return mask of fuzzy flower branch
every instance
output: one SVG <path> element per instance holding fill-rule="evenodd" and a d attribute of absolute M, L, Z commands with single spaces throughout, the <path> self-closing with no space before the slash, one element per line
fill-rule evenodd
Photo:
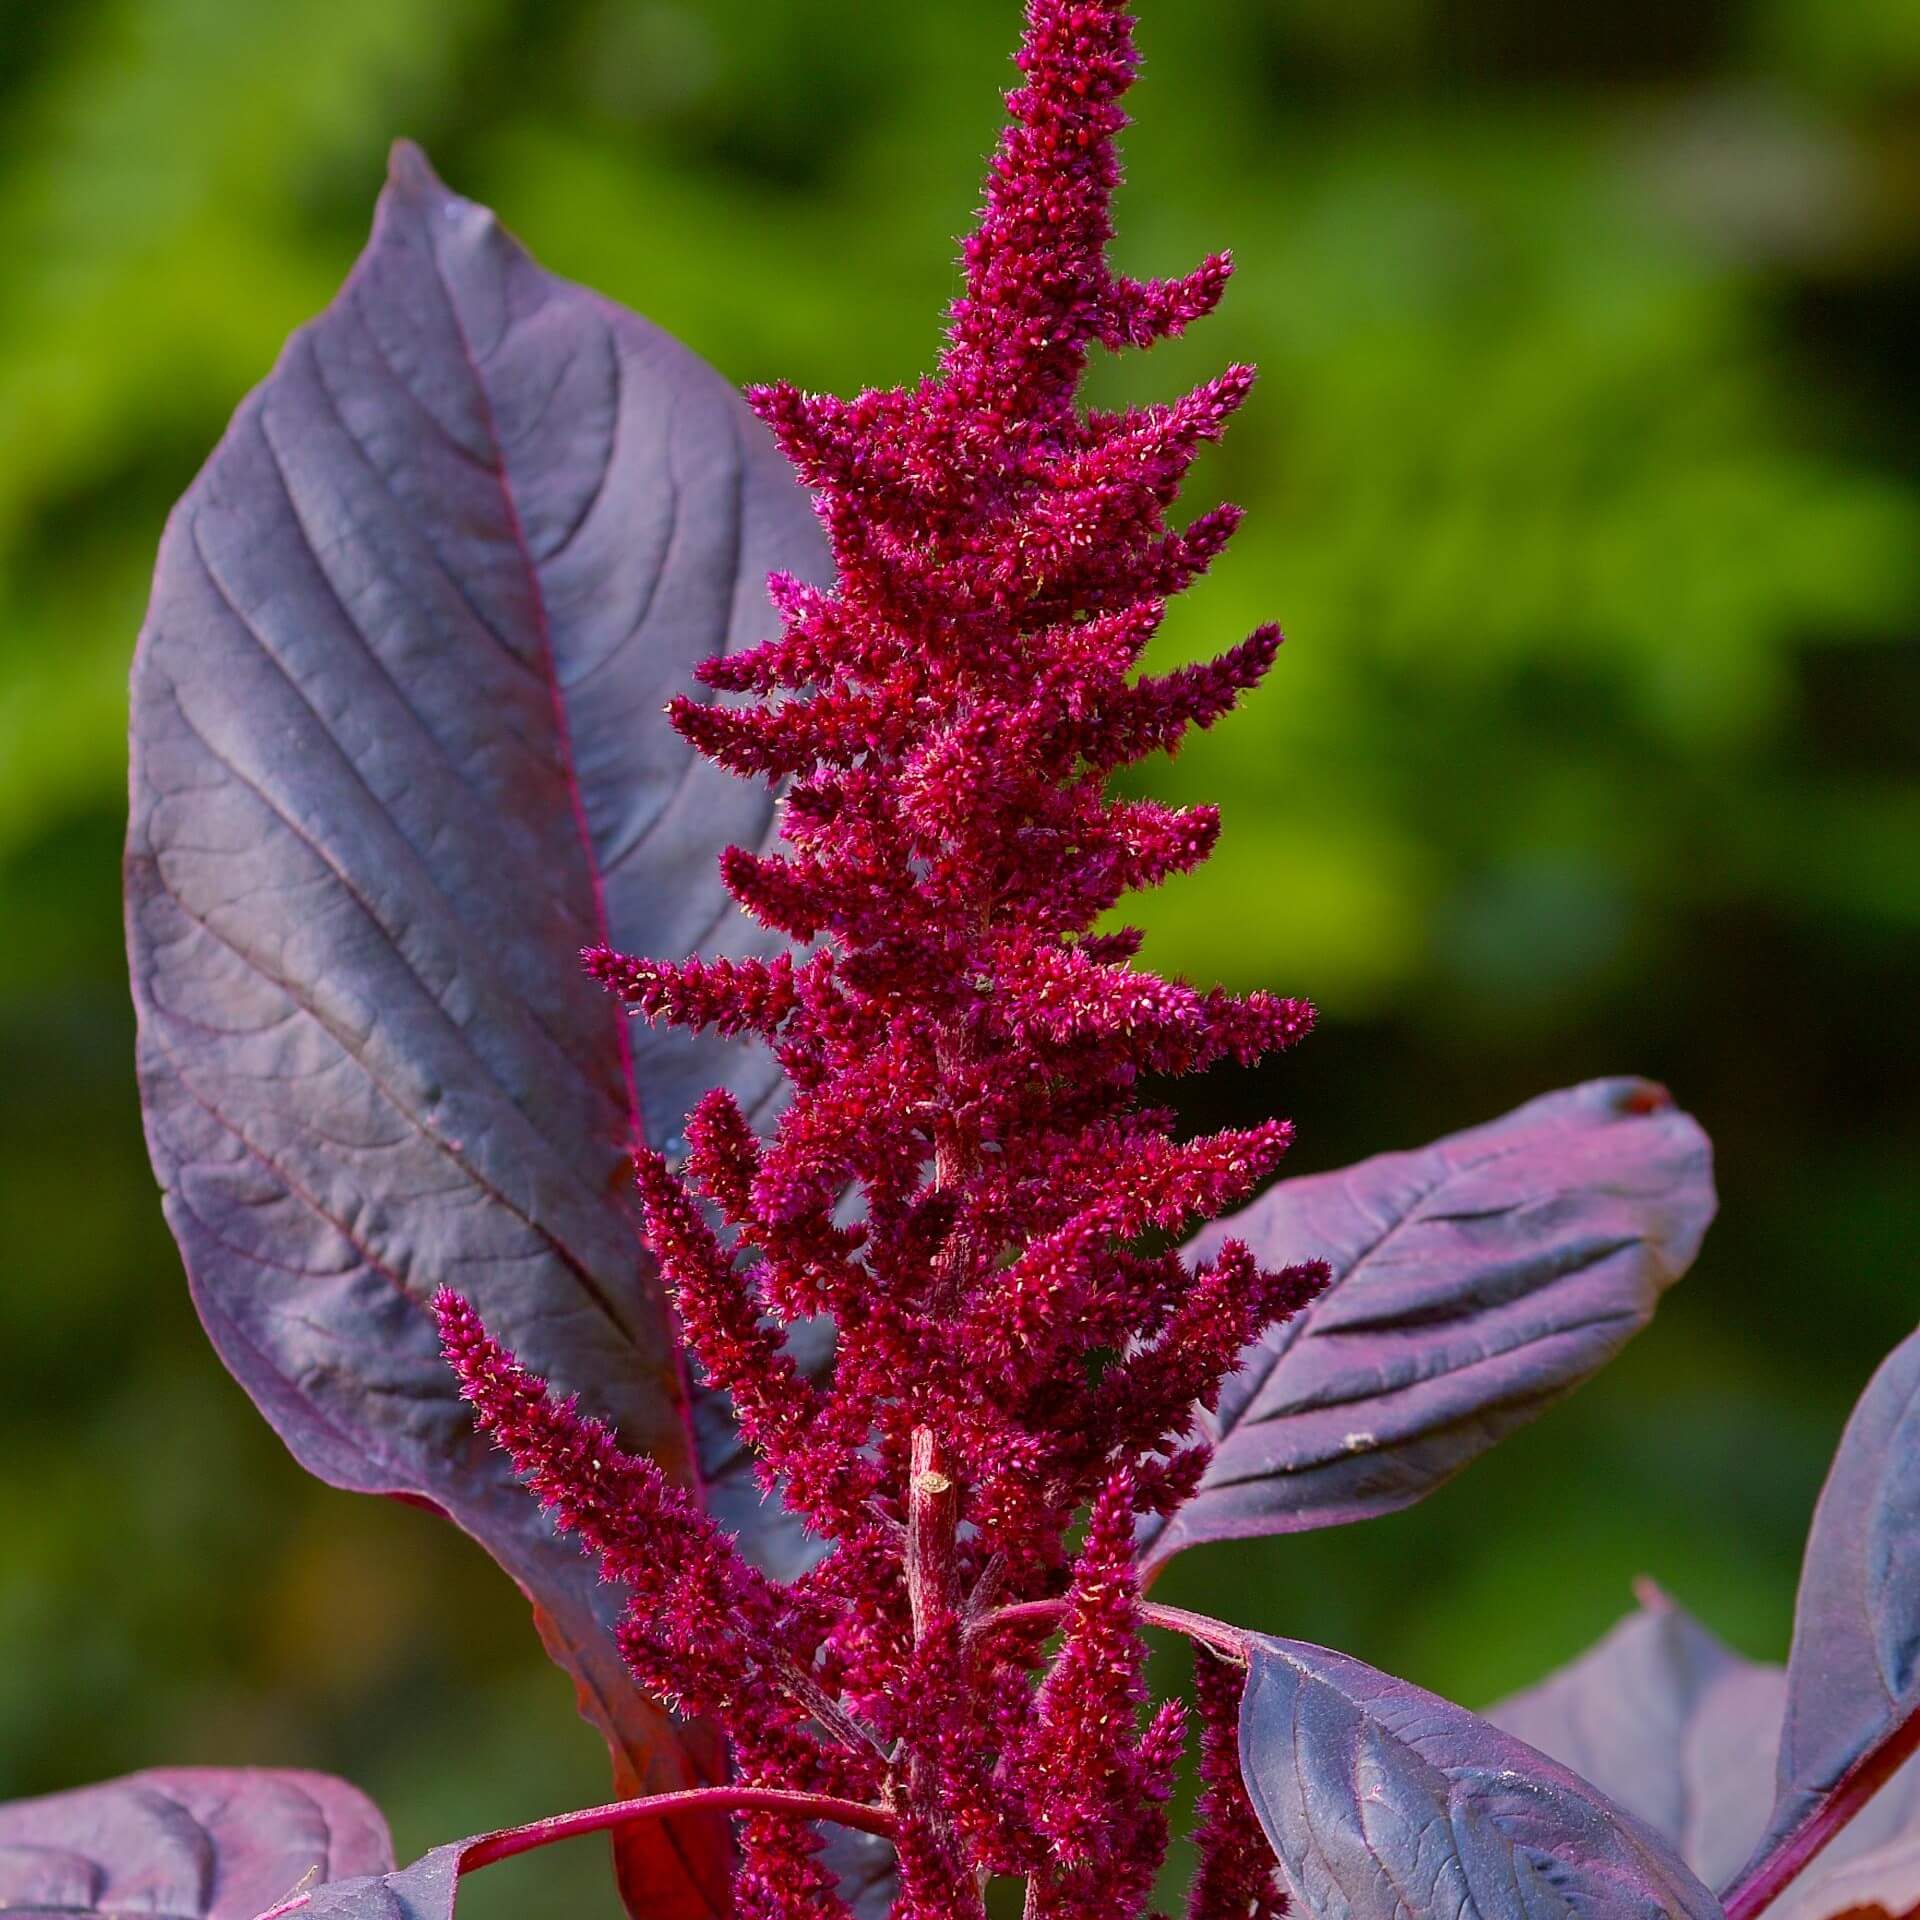
<path fill-rule="evenodd" d="M 783 1585 L 754 1570 L 688 1494 L 521 1368 L 453 1295 L 439 1302 L 446 1349 L 475 1412 L 554 1516 L 629 1594 L 620 1648 L 647 1692 L 726 1731 L 738 1782 L 887 1807 L 897 1838 L 897 1920 L 980 1916 L 987 1877 L 1023 1877 L 1030 1920 L 1122 1920 L 1148 1911 L 1186 1720 L 1177 1702 L 1148 1713 L 1134 1524 L 1189 1498 L 1208 1457 L 1193 1429 L 1247 1343 L 1325 1284 L 1318 1267 L 1268 1271 L 1232 1240 L 1196 1272 L 1163 1243 L 1249 1199 L 1289 1145 L 1284 1122 L 1181 1140 L 1168 1112 L 1142 1103 L 1143 1079 L 1254 1059 L 1301 1039 L 1313 1014 L 1300 1000 L 1199 990 L 1136 969 L 1137 933 L 1099 929 L 1120 899 L 1204 862 L 1220 827 L 1216 810 L 1111 796 L 1108 775 L 1219 720 L 1272 666 L 1280 636 L 1265 628 L 1214 661 L 1155 678 L 1136 674 L 1168 599 L 1206 569 L 1237 521 L 1224 507 L 1177 529 L 1166 518 L 1189 466 L 1245 399 L 1253 375 L 1237 366 L 1174 403 L 1103 414 L 1076 399 L 1091 350 L 1150 346 L 1212 311 L 1230 274 L 1223 254 L 1176 281 L 1133 281 L 1107 265 L 1122 97 L 1136 72 L 1130 15 L 1111 0 L 1035 0 L 938 370 L 916 385 L 839 400 L 772 385 L 749 396 L 816 500 L 839 570 L 832 592 L 776 575 L 777 638 L 698 670 L 712 697 L 675 700 L 674 725 L 707 758 L 783 789 L 782 850 L 725 854 L 724 878 L 741 907 L 803 952 L 769 961 L 664 961 L 593 950 L 588 969 L 640 1016 L 765 1040 L 792 1091 L 769 1138 L 717 1089 L 691 1115 L 684 1170 L 643 1149 L 635 1167 L 648 1237 L 705 1380 L 727 1393 L 762 1480 L 824 1544 L 812 1570 Z M 1267 1855 L 1230 1761 L 1235 1670 L 1205 1655 L 1197 1693 L 1205 1787 L 1193 1920 L 1275 1912 Z M 847 1913 L 808 1827 L 762 1813 L 743 1822 L 735 1908 L 766 1920 L 824 1920 Z M 810 1381 L 787 1350 L 788 1327 L 824 1314 L 838 1329 L 831 1372 Z M 1036 1606 L 1040 1621 L 978 1631 L 1000 1609 Z"/>

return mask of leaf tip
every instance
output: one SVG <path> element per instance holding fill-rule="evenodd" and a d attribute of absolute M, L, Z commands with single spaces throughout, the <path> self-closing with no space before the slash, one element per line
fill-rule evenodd
<path fill-rule="evenodd" d="M 421 146 L 409 138 L 401 137 L 394 140 L 389 150 L 388 177 L 390 185 L 413 196 L 444 195 L 448 192 Z"/>
<path fill-rule="evenodd" d="M 477 213 L 489 225 L 493 224 L 492 213 L 455 192 L 441 178 L 422 146 L 403 136 L 392 143 L 389 151 L 386 192 L 382 196 L 383 204 L 395 201 L 415 214 L 450 220 Z"/>
<path fill-rule="evenodd" d="M 1659 1082 L 1635 1078 L 1621 1082 L 1616 1097 L 1616 1109 L 1624 1115 L 1650 1115 L 1674 1110 L 1676 1103 L 1670 1090 Z"/>

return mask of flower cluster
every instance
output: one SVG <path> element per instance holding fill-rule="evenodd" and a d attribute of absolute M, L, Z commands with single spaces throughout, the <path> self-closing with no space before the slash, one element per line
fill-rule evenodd
<path fill-rule="evenodd" d="M 714 698 L 675 700 L 672 722 L 709 759 L 782 789 L 782 851 L 728 850 L 722 871 L 739 905 L 796 949 L 772 961 L 662 961 L 594 950 L 589 970 L 645 1018 L 762 1037 L 792 1089 L 770 1138 L 718 1089 L 690 1116 L 683 1170 L 644 1150 L 635 1166 L 646 1226 L 692 1356 L 730 1402 L 763 1481 L 824 1543 L 817 1565 L 785 1586 L 755 1571 L 685 1494 L 517 1367 L 458 1300 L 442 1297 L 445 1344 L 473 1407 L 557 1516 L 632 1594 L 620 1644 L 639 1683 L 677 1709 L 718 1719 L 742 1781 L 883 1802 L 898 1820 L 899 1920 L 980 1915 L 986 1877 L 1024 1877 L 1031 1920 L 1122 1920 L 1145 1912 L 1167 1840 L 1164 1808 L 1184 1739 L 1178 1702 L 1146 1716 L 1134 1524 L 1189 1497 L 1208 1456 L 1192 1429 L 1247 1343 L 1324 1283 L 1315 1267 L 1268 1272 L 1231 1240 L 1195 1272 L 1166 1240 L 1250 1198 L 1289 1144 L 1284 1122 L 1181 1140 L 1142 1080 L 1255 1058 L 1300 1039 L 1313 1015 L 1299 1000 L 1201 990 L 1136 970 L 1137 933 L 1099 930 L 1118 900 L 1205 860 L 1218 813 L 1109 794 L 1108 775 L 1218 720 L 1273 664 L 1279 635 L 1266 628 L 1212 662 L 1153 678 L 1135 671 L 1171 596 L 1206 568 L 1236 524 L 1229 507 L 1174 528 L 1166 517 L 1189 465 L 1247 395 L 1252 374 L 1237 366 L 1177 402 L 1103 414 L 1076 403 L 1089 352 L 1169 337 L 1214 307 L 1230 272 L 1224 254 L 1171 282 L 1124 279 L 1106 264 L 1122 95 L 1136 71 L 1131 18 L 1118 0 L 1031 0 L 1020 68 L 937 372 L 916 385 L 839 400 L 772 385 L 749 396 L 815 498 L 839 569 L 831 592 L 775 575 L 778 637 L 698 670 Z M 1204 1816 L 1195 1920 L 1272 1911 L 1266 1860 L 1224 1750 L 1229 1681 L 1202 1677 Z M 744 1824 L 736 1909 L 769 1920 L 823 1920 L 846 1912 L 804 1829 L 764 1816 Z M 826 1314 L 838 1330 L 830 1371 L 810 1379 L 788 1352 L 787 1329 Z M 999 1608 L 1057 1600 L 1058 1646 L 1043 1619 L 988 1630 Z"/>

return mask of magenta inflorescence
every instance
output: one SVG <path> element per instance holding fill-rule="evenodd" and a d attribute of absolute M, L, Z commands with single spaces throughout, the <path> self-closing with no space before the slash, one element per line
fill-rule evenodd
<path fill-rule="evenodd" d="M 1324 1284 L 1315 1266 L 1267 1272 L 1234 1240 L 1195 1271 L 1164 1240 L 1247 1200 L 1289 1144 L 1284 1122 L 1179 1139 L 1170 1112 L 1142 1102 L 1143 1079 L 1256 1059 L 1305 1035 L 1312 1010 L 1299 1000 L 1201 990 L 1136 969 L 1137 933 L 1099 929 L 1122 896 L 1199 865 L 1215 844 L 1218 813 L 1109 794 L 1108 775 L 1215 722 L 1272 666 L 1279 634 L 1267 628 L 1208 664 L 1136 678 L 1167 599 L 1204 570 L 1236 524 L 1225 506 L 1176 529 L 1166 520 L 1188 466 L 1247 396 L 1252 373 L 1238 366 L 1174 403 L 1103 414 L 1076 401 L 1091 349 L 1150 345 L 1212 310 L 1230 273 L 1224 254 L 1172 282 L 1121 278 L 1106 263 L 1122 96 L 1136 72 L 1130 13 L 1116 0 L 1035 0 L 938 371 L 916 385 L 839 400 L 772 385 L 749 396 L 815 498 L 839 569 L 831 592 L 775 575 L 778 638 L 698 670 L 715 699 L 677 698 L 672 722 L 710 760 L 782 789 L 782 851 L 728 850 L 722 871 L 740 906 L 799 950 L 772 960 L 658 960 L 593 950 L 589 971 L 645 1018 L 765 1039 L 792 1091 L 769 1138 L 719 1089 L 690 1116 L 684 1169 L 645 1149 L 635 1159 L 646 1230 L 697 1366 L 729 1399 L 762 1478 L 825 1547 L 813 1569 L 783 1585 L 753 1569 L 692 1498 L 517 1366 L 457 1298 L 441 1297 L 444 1342 L 473 1408 L 554 1514 L 631 1594 L 620 1643 L 639 1684 L 677 1710 L 719 1721 L 740 1780 L 884 1802 L 899 1820 L 897 1920 L 979 1915 L 986 1877 L 1024 1877 L 1031 1920 L 1127 1920 L 1148 1910 L 1184 1735 L 1178 1702 L 1147 1712 L 1135 1524 L 1188 1498 L 1208 1457 L 1193 1428 L 1248 1342 Z M 1204 1785 L 1195 1920 L 1277 1911 L 1264 1849 L 1228 1758 L 1236 1675 L 1206 1670 L 1198 1687 Z M 807 1830 L 763 1816 L 744 1822 L 736 1910 L 768 1920 L 820 1920 L 847 1912 Z M 831 1371 L 809 1379 L 788 1351 L 787 1329 L 823 1314 L 838 1328 Z M 987 1632 L 997 1608 L 1057 1599 L 1060 1640 L 1029 1620 Z"/>

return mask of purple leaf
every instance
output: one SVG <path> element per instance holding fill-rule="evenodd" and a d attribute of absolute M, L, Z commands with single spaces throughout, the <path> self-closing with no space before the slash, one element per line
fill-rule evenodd
<path fill-rule="evenodd" d="M 643 1800 L 612 1804 L 559 1815 L 440 1846 L 406 1868 L 348 1878 L 296 1892 L 256 1918 L 280 1920 L 297 1913 L 339 1920 L 451 1920 L 462 1876 L 492 1864 L 588 1834 L 656 1824 L 669 1810 L 657 1802 Z M 834 1834 L 856 1830 L 882 1847 L 895 1830 L 892 1814 L 885 1808 L 789 1790 L 722 1787 L 696 1790 L 693 1796 L 723 1812 L 780 1811 L 802 1821 L 828 1823 Z M 649 1915 L 657 1911 L 646 1888 L 636 1889 L 636 1912 Z"/>
<path fill-rule="evenodd" d="M 1920 1826 L 1910 1824 L 1906 1836 L 1866 1851 L 1846 1847 L 1852 1830 L 1817 1860 L 1766 1909 L 1770 1920 L 1910 1920 L 1920 1909 Z"/>
<path fill-rule="evenodd" d="M 1783 1670 L 1747 1661 L 1729 1649 L 1684 1611 L 1657 1593 L 1580 1658 L 1536 1687 L 1487 1709 L 1486 1719 L 1566 1765 L 1670 1841 L 1705 1884 L 1718 1887 L 1746 1859 L 1764 1824 L 1786 1687 Z"/>
<path fill-rule="evenodd" d="M 318 1887 L 310 1899 L 289 1911 L 303 1913 L 313 1920 L 453 1920 L 458 1889 L 475 1842 L 469 1841 L 440 1846 L 406 1868 Z M 834 1829 L 826 1840 L 826 1857 L 851 1869 L 840 1890 L 856 1914 L 885 1915 L 894 1885 L 891 1848 L 871 1837 Z M 644 1887 L 637 1890 L 636 1911 L 643 1915 L 649 1911 Z M 866 1843 L 857 1849 L 835 1843 L 850 1839 Z"/>
<path fill-rule="evenodd" d="M 1705 1884 L 1724 1887 L 1747 1858 L 1765 1824 L 1774 1793 L 1775 1759 L 1788 1687 L 1784 1669 L 1746 1661 L 1657 1592 L 1582 1657 L 1535 1688 L 1488 1709 L 1486 1719 L 1565 1764 L 1671 1841 Z M 1909 1761 L 1768 1910 L 1772 1920 L 1831 1920 L 1860 1908 L 1902 1916 L 1920 1903 L 1920 1761 Z"/>
<path fill-rule="evenodd" d="M 1875 1909 L 1892 1916 L 1906 1916 L 1920 1908 L 1920 1759 L 1909 1758 L 1847 1822 L 1826 1847 L 1790 1881 L 1766 1908 L 1767 1920 L 1840 1920 L 1847 1915 L 1871 1915 Z M 1753 1829 L 1758 1831 L 1769 1803 L 1772 1769 L 1769 1765 L 1767 1789 L 1755 1795 Z"/>
<path fill-rule="evenodd" d="M 163 1920 L 249 1920 L 306 1881 L 380 1873 L 393 1865 L 386 1823 L 369 1800 L 339 1780 L 313 1772 L 171 1767 L 145 1771 L 77 1790 L 0 1806 L 0 1908 L 15 1920 L 45 1920 L 52 1915 L 151 1915 Z"/>
<path fill-rule="evenodd" d="M 339 1486 L 432 1502 L 477 1536 L 533 1598 L 547 1643 L 613 1745 L 623 1793 L 696 1781 L 710 1765 L 637 1696 L 604 1630 L 615 1602 L 572 1547 L 557 1541 L 457 1401 L 424 1303 L 442 1282 L 465 1292 L 520 1356 L 678 1474 L 695 1475 L 691 1415 L 667 1305 L 637 1240 L 623 1163 L 637 1136 L 665 1143 L 699 1090 L 725 1079 L 756 1104 L 774 1085 L 769 1061 L 744 1046 L 634 1029 L 580 972 L 578 949 L 600 938 L 655 954 L 741 950 L 757 937 L 720 888 L 715 855 L 769 831 L 767 796 L 697 761 L 659 714 L 699 658 L 756 642 L 774 630 L 762 579 L 776 565 L 821 578 L 826 562 L 806 499 L 738 399 L 713 372 L 648 323 L 539 269 L 484 209 L 448 193 L 415 148 L 400 146 L 368 247 L 332 307 L 294 337 L 169 520 L 134 672 L 128 924 L 148 1141 L 199 1310 L 221 1355 L 304 1466 Z M 724 1910 L 724 1857 L 713 1843 L 655 1844 L 653 1920 L 691 1920 Z"/>
<path fill-rule="evenodd" d="M 1256 1811 L 1304 1910 L 1319 1920 L 1406 1920 L 1406 1916 L 1445 1915 L 1451 1920 L 1720 1920 L 1716 1900 L 1657 1834 L 1557 1763 L 1457 1706 L 1338 1654 L 1300 1643 L 1253 1636 L 1241 1721 L 1242 1770 Z"/>
<path fill-rule="evenodd" d="M 1829 1844 L 1920 1742 L 1920 1332 L 1914 1333 L 1880 1367 L 1853 1412 L 1813 1518 L 1798 1596 L 1774 1804 L 1731 1906 L 1749 1912 Z"/>
<path fill-rule="evenodd" d="M 1592 1374 L 1648 1321 L 1661 1294 L 1690 1264 L 1714 1209 L 1709 1146 L 1698 1126 L 1648 1081 L 1599 1080 L 1536 1100 L 1501 1119 L 1416 1152 L 1385 1154 L 1341 1172 L 1286 1181 L 1193 1242 L 1196 1258 L 1235 1235 L 1273 1266 L 1319 1257 L 1331 1265 L 1335 1284 L 1314 1306 L 1249 1350 L 1206 1428 L 1218 1449 L 1195 1498 L 1173 1521 L 1142 1537 L 1152 1565 L 1198 1542 L 1330 1526 L 1373 1517 L 1414 1503 Z"/>
<path fill-rule="evenodd" d="M 404 1869 L 317 1887 L 310 1900 L 293 1909 L 317 1920 L 453 1920 L 464 1855 L 470 1842 L 456 1842 L 438 1847 Z"/>

